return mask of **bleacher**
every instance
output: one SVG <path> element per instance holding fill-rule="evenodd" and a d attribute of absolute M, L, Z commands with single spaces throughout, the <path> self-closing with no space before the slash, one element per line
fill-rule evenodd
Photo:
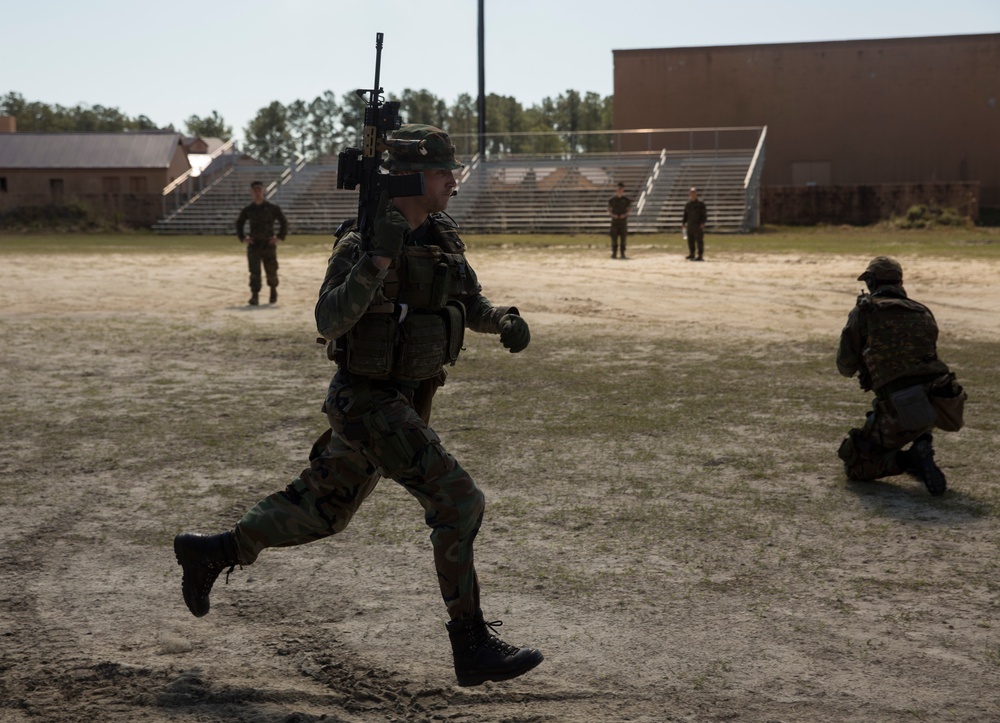
<path fill-rule="evenodd" d="M 659 209 L 656 221 L 656 227 L 669 231 L 680 231 L 684 206 L 689 198 L 689 191 L 693 186 L 699 190 L 699 197 L 706 205 L 708 212 L 707 230 L 718 232 L 734 232 L 743 230 L 746 214 L 747 199 L 744 183 L 753 154 L 752 149 L 744 152 L 730 151 L 723 155 L 715 153 L 689 154 L 680 161 L 673 179 L 670 191 Z"/>
<path fill-rule="evenodd" d="M 281 207 L 289 221 L 289 234 L 332 234 L 343 220 L 357 216 L 358 200 L 358 190 L 337 189 L 337 166 L 333 163 L 323 162 L 305 165 L 289 174 L 278 187 L 270 199 Z"/>
<path fill-rule="evenodd" d="M 235 223 L 241 209 L 253 200 L 250 195 L 250 184 L 256 180 L 262 181 L 266 187 L 276 187 L 287 169 L 283 166 L 251 165 L 244 166 L 234 165 L 210 185 L 179 208 L 153 225 L 153 232 L 164 234 L 215 235 L 235 234 Z"/>
<path fill-rule="evenodd" d="M 473 233 L 539 233 L 572 234 L 602 232 L 608 228 L 607 201 L 615 193 L 618 182 L 625 183 L 626 194 L 636 201 L 653 169 L 657 158 L 643 154 L 632 157 L 619 156 L 611 159 L 599 159 L 596 155 L 569 159 L 516 159 L 482 162 L 461 186 L 459 195 L 448 210 L 459 220 L 463 229 Z"/>
<path fill-rule="evenodd" d="M 606 233 L 610 223 L 606 205 L 621 181 L 634 204 L 629 219 L 629 233 L 679 232 L 689 187 L 696 186 L 709 211 L 707 229 L 711 232 L 740 232 L 754 226 L 764 133 L 761 137 L 756 157 L 753 149 L 698 151 L 670 151 L 579 155 L 571 157 L 526 156 L 484 160 L 476 156 L 466 160 L 467 167 L 458 174 L 459 192 L 447 209 L 466 233 L 522 233 L 577 234 Z M 356 216 L 358 192 L 336 189 L 336 164 L 331 159 L 294 166 L 233 166 L 203 190 L 154 226 L 156 233 L 183 234 L 232 234 L 239 211 L 250 201 L 249 183 L 256 179 L 264 181 L 269 199 L 281 206 L 289 221 L 289 234 L 331 234 L 344 219 Z"/>

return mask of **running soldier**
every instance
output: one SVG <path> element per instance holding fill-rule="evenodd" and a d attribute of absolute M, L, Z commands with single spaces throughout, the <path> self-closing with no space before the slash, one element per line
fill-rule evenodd
<path fill-rule="evenodd" d="M 397 131 L 393 138 L 414 141 L 405 151 L 392 151 L 384 164 L 392 174 L 424 173 L 425 195 L 388 199 L 383 193 L 370 246 L 352 229 L 334 247 L 315 310 L 318 331 L 328 342 L 328 355 L 338 364 L 323 407 L 331 428 L 314 444 L 308 467 L 286 488 L 260 501 L 229 531 L 213 535 L 179 534 L 174 541 L 175 554 L 183 569 L 182 591 L 186 604 L 196 617 L 208 614 L 210 588 L 223 569 L 252 564 L 264 549 L 309 543 L 342 532 L 382 476 L 401 484 L 422 505 L 431 537 L 438 583 L 450 620 L 446 625 L 459 685 L 471 685 L 514 678 L 537 666 L 544 658 L 537 649 L 516 647 L 499 639 L 480 608 L 480 588 L 473 561 L 473 544 L 482 522 L 486 497 L 429 425 L 432 396 L 445 379 L 445 366 L 454 363 L 462 349 L 464 330 L 496 335 L 512 354 L 524 350 L 531 340 L 528 325 L 513 306 L 495 306 L 484 296 L 453 221 L 443 213 L 456 186 L 454 171 L 460 168 L 449 135 L 432 126 L 409 124 Z"/>

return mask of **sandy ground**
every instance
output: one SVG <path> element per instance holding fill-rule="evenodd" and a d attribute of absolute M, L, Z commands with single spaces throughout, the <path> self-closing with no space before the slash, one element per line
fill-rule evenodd
<path fill-rule="evenodd" d="M 828 641 L 843 617 L 793 600 L 766 615 L 720 606 L 676 619 L 631 614 L 628 602 L 618 617 L 559 595 L 505 595 L 500 615 L 518 620 L 511 641 L 535 644 L 547 654 L 541 667 L 519 680 L 467 690 L 454 686 L 440 620 L 403 611 L 435 605 L 424 546 L 407 547 L 382 568 L 369 547 L 309 545 L 242 572 L 203 620 L 190 617 L 179 596 L 180 575 L 166 540 L 142 540 L 158 513 L 139 490 L 161 490 L 175 481 L 169 470 L 150 471 L 123 487 L 119 477 L 137 473 L 120 461 L 121 449 L 102 452 L 106 468 L 89 469 L 55 443 L 40 465 L 39 441 L 14 428 L 4 429 L 0 470 L 0 721 L 662 721 L 999 720 L 1000 648 L 997 587 L 988 585 L 960 609 L 939 609 L 934 624 L 955 629 L 962 642 L 950 648 L 917 624 L 873 648 L 878 633 L 861 622 L 846 635 L 865 655 L 848 654 Z M 516 301 L 538 337 L 549 331 L 587 335 L 630 327 L 642 334 L 792 342 L 830 337 L 831 349 L 861 283 L 855 281 L 867 258 L 729 253 L 700 263 L 686 262 L 680 252 L 634 246 L 632 259 L 612 261 L 600 250 L 574 252 L 490 250 L 472 257 L 490 298 Z M 118 324 L 134 315 L 204 328 L 244 318 L 260 333 L 293 327 L 312 334 L 312 306 L 319 274 L 316 253 L 284 255 L 280 304 L 247 308 L 241 256 L 141 254 L 82 256 L 5 255 L 0 273 L 0 328 L 22 330 L 4 344 L 3 365 L 20 380 L 38 377 L 26 406 L 59 410 L 58 392 L 45 379 L 60 372 L 44 359 L 49 352 L 72 364 L 50 334 L 34 344 L 23 332 L 26 322 L 59 320 L 71 345 L 74 320 Z M 900 253 L 910 294 L 932 307 L 951 339 L 1000 342 L 1000 266 L 915 258 Z M 986 565 L 997 555 L 994 519 L 978 519 L 962 530 L 960 557 Z M 305 446 L 311 431 L 291 428 L 287 443 Z M 707 661 L 698 675 L 684 671 L 687 657 Z M 106 353 L 100 362 L 126 368 L 131 360 Z M 97 355 L 100 341 L 80 340 L 81 348 Z M 872 600 L 869 621 L 889 613 Z M 73 449 L 80 449 L 92 431 L 83 427 Z M 681 561 L 657 560 L 656 566 L 681 568 Z M 910 602 L 920 608 L 918 585 Z M 243 509 L 234 502 L 230 520 Z"/>

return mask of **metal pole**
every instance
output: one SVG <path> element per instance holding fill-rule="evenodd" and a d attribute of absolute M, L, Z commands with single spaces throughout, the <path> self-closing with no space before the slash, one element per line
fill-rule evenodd
<path fill-rule="evenodd" d="M 477 104 L 478 122 L 478 151 L 480 158 L 484 158 L 486 146 L 486 101 L 485 88 L 484 17 L 484 0 L 478 0 L 478 100 Z"/>

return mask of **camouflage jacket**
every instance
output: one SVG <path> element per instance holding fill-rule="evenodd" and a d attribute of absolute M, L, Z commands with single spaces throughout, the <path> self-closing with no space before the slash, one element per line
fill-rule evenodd
<path fill-rule="evenodd" d="M 848 378 L 859 373 L 862 377 L 862 387 L 878 392 L 886 387 L 901 388 L 907 384 L 906 380 L 915 377 L 942 375 L 948 372 L 948 366 L 937 357 L 936 346 L 938 328 L 933 315 L 927 307 L 908 298 L 902 286 L 883 286 L 870 295 L 863 293 L 849 315 L 847 323 L 841 334 L 836 362 L 839 373 Z"/>
<path fill-rule="evenodd" d="M 329 341 L 334 341 L 351 329 L 370 308 L 394 302 L 393 293 L 389 290 L 394 270 L 398 267 L 399 259 L 394 260 L 389 269 L 382 270 L 375 265 L 370 255 L 362 251 L 360 235 L 353 229 L 335 244 L 315 309 L 315 315 L 318 332 Z M 505 313 L 517 311 L 514 307 L 501 306 L 495 307 L 481 292 L 481 287 L 473 270 L 467 263 L 464 256 L 465 246 L 458 236 L 455 224 L 442 214 L 432 214 L 422 226 L 410 232 L 404 242 L 405 246 L 439 246 L 463 267 L 458 271 L 463 279 L 461 287 L 452 289 L 451 296 L 465 305 L 466 328 L 481 333 L 499 334 L 499 320 Z"/>
<path fill-rule="evenodd" d="M 236 222 L 236 233 L 241 241 L 247 234 L 244 231 L 244 227 L 249 220 L 249 237 L 256 242 L 268 241 L 273 235 L 283 241 L 287 234 L 288 226 L 286 218 L 279 206 L 265 200 L 262 204 L 251 203 L 242 210 Z M 274 226 L 276 221 L 279 225 L 279 230 L 275 235 Z"/>

